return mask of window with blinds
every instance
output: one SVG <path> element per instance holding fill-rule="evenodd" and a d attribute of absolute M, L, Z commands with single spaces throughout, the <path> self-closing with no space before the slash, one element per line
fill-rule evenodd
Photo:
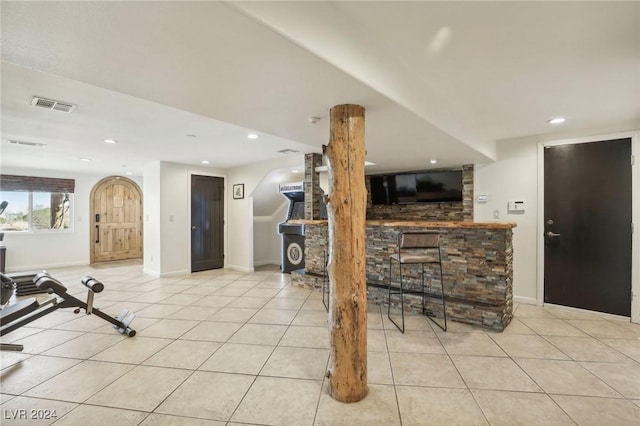
<path fill-rule="evenodd" d="M 72 229 L 73 195 L 75 188 L 75 180 L 54 178 L 11 175 L 0 175 L 0 202 L 4 209 L 0 215 L 0 232 L 11 232 L 24 233 L 44 231 L 68 231 Z"/>

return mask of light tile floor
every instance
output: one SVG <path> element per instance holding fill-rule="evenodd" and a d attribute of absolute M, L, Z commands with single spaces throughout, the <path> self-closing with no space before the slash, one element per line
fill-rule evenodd
<path fill-rule="evenodd" d="M 138 314 L 133 326 L 139 334 L 131 339 L 120 335 L 105 321 L 60 310 L 5 336 L 2 341 L 25 344 L 23 353 L 1 352 L 0 410 L 2 425 L 247 425 L 565 425 L 640 425 L 640 326 L 610 317 L 563 309 L 518 305 L 511 325 L 502 333 L 489 332 L 452 321 L 446 334 L 420 316 L 407 316 L 407 331 L 403 336 L 389 321 L 380 306 L 370 304 L 368 322 L 368 397 L 355 404 L 340 404 L 328 396 L 324 375 L 329 357 L 329 337 L 321 294 L 289 286 L 289 276 L 269 267 L 251 274 L 221 269 L 172 278 L 157 278 L 143 274 L 140 264 L 128 263 L 51 270 L 52 275 L 65 283 L 72 293 L 85 297 L 79 278 L 89 273 L 105 283 L 107 289 L 96 297 L 96 305 L 112 315 L 128 308 Z"/>

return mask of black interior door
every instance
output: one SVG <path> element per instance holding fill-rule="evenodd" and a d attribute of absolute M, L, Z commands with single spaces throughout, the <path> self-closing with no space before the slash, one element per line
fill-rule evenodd
<path fill-rule="evenodd" d="M 631 313 L 632 200 L 631 159 L 631 138 L 606 141 L 545 147 L 544 152 L 544 219 L 545 223 L 544 302 L 627 316 Z"/>
<path fill-rule="evenodd" d="M 224 178 L 196 175 L 191 175 L 191 271 L 194 272 L 224 267 Z"/>

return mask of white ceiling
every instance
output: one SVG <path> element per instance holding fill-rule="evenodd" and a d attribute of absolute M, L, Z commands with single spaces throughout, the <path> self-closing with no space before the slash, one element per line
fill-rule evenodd
<path fill-rule="evenodd" d="M 368 160 L 378 163 L 371 171 L 403 170 L 433 168 L 427 160 L 438 157 L 438 168 L 496 159 L 495 141 L 560 131 L 630 130 L 640 127 L 640 2 L 363 2 L 1 2 L 2 67 L 2 127 L 0 144 L 3 167 L 26 167 L 122 174 L 124 169 L 139 175 L 147 162 L 170 161 L 200 165 L 201 160 L 210 160 L 211 167 L 226 168 L 284 156 L 276 151 L 285 148 L 318 153 L 329 137 L 328 109 L 335 104 L 354 103 L 365 106 Z M 72 114 L 30 107 L 33 94 L 79 104 Z M 9 138 L 48 144 L 40 149 L 8 145 Z M 548 125 L 545 120 L 560 115 L 568 118 L 561 128 Z M 253 142 L 245 137 L 250 130 L 262 135 Z M 102 144 L 104 138 L 117 138 L 117 145 Z M 323 118 L 317 125 L 308 122 L 311 115 Z M 92 158 L 90 163 L 78 161 L 82 157 Z"/>

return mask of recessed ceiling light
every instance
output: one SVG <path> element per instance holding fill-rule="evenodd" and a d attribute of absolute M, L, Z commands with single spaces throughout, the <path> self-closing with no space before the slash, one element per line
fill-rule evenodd
<path fill-rule="evenodd" d="M 430 162 L 432 164 L 437 164 L 437 159 L 431 159 Z"/>
<path fill-rule="evenodd" d="M 258 139 L 259 137 L 259 135 L 255 133 L 251 133 L 246 136 L 250 139 Z"/>
<path fill-rule="evenodd" d="M 133 172 L 128 171 L 127 173 L 126 171 L 126 175 L 133 175 Z"/>
<path fill-rule="evenodd" d="M 203 160 L 202 159 L 201 164 L 208 164 L 210 163 L 209 160 Z"/>
<path fill-rule="evenodd" d="M 89 158 L 80 158 L 80 161 L 88 162 L 93 161 Z"/>
<path fill-rule="evenodd" d="M 108 144 L 114 144 L 118 143 L 118 141 L 113 139 L 105 139 L 104 142 Z"/>
<path fill-rule="evenodd" d="M 292 170 L 292 173 L 300 173 L 300 171 L 298 170 Z"/>
<path fill-rule="evenodd" d="M 562 117 L 556 117 L 546 121 L 550 124 L 560 124 L 566 121 L 566 119 Z"/>

